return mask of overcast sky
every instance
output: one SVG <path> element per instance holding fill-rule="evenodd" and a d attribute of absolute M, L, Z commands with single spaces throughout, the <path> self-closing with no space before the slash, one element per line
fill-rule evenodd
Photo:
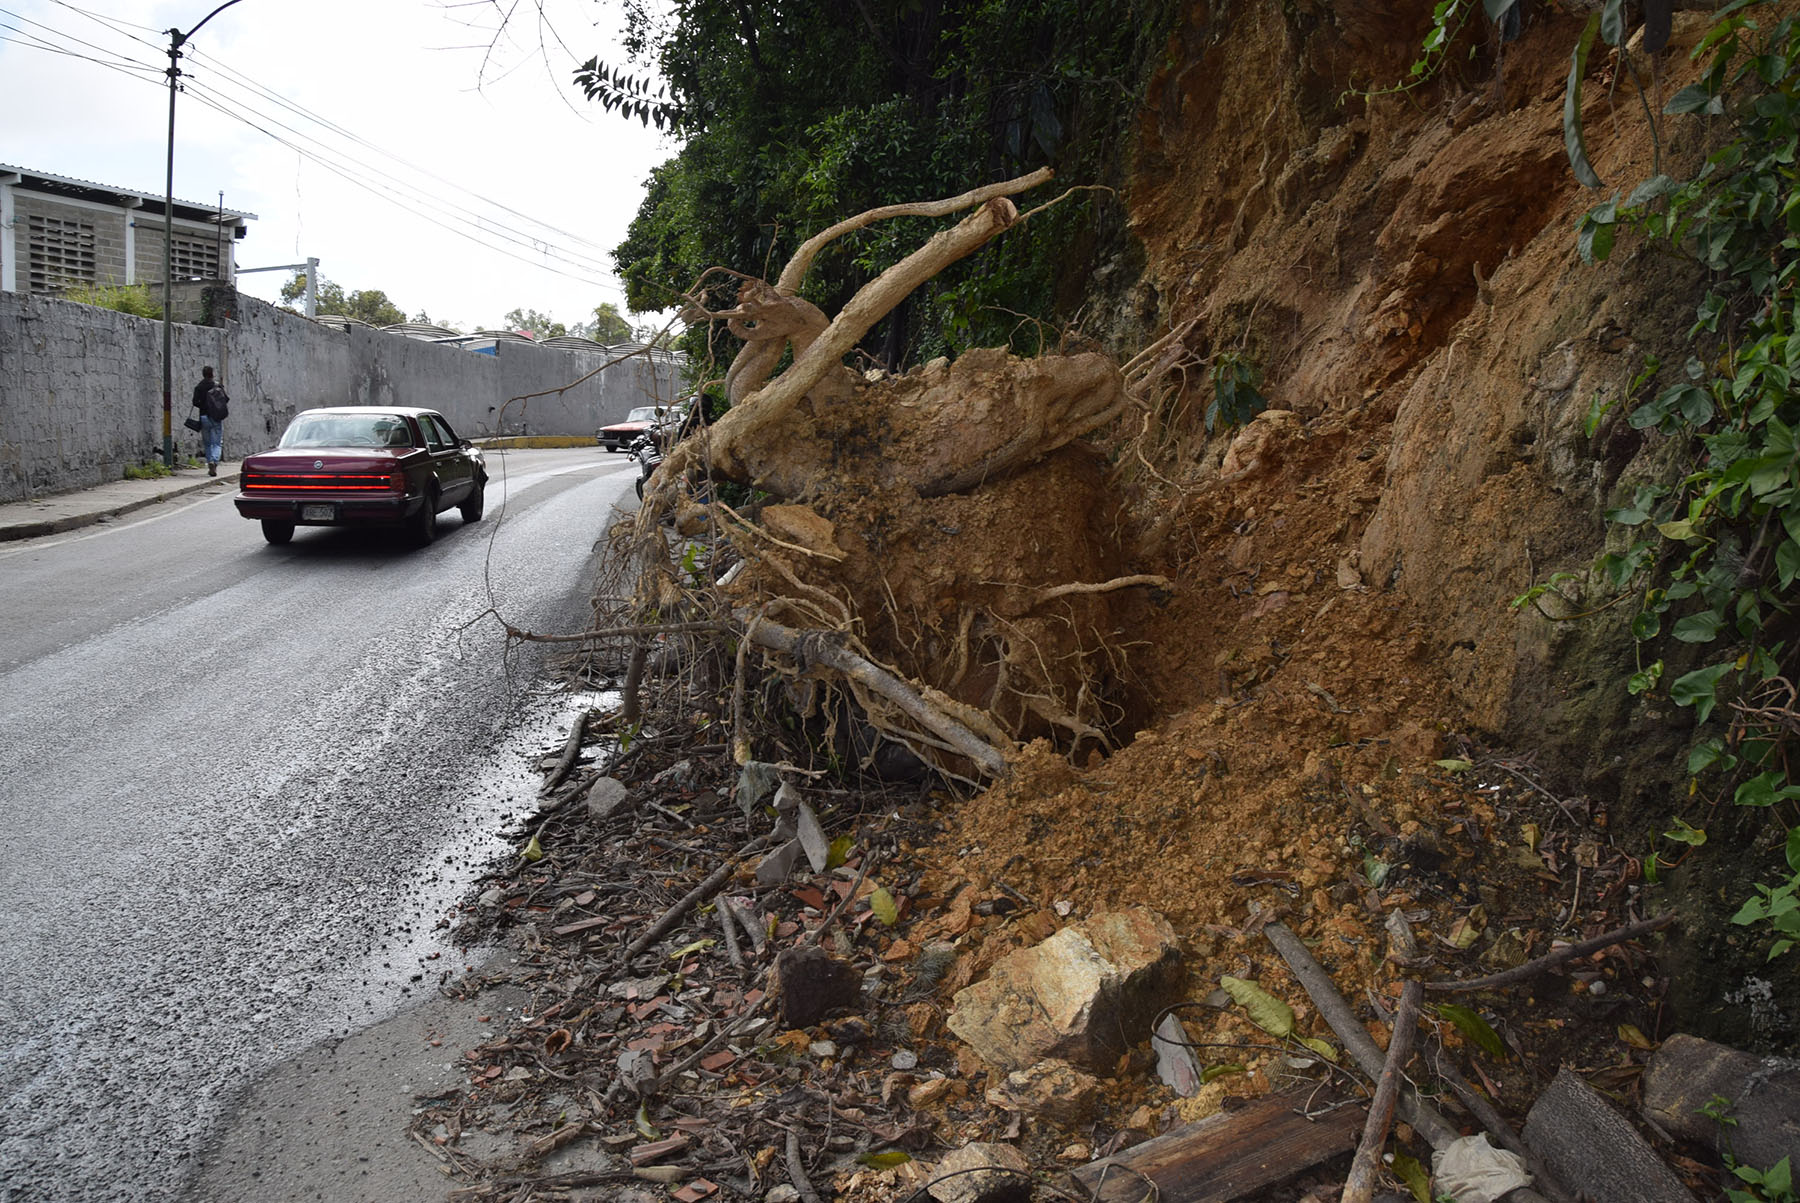
<path fill-rule="evenodd" d="M 596 53 L 616 61 L 618 5 L 590 0 L 537 0 L 516 5 L 513 27 L 495 44 L 498 9 L 491 3 L 426 0 L 241 0 L 212 18 L 183 52 L 184 91 L 177 100 L 174 195 L 256 214 L 236 252 L 240 269 L 321 259 L 321 275 L 350 290 L 380 288 L 403 310 L 468 329 L 494 326 L 510 308 L 533 308 L 573 326 L 605 300 L 625 309 L 610 255 L 640 203 L 648 170 L 678 149 L 653 131 L 604 113 L 575 91 L 571 68 Z M 192 30 L 221 0 L 0 0 L 0 162 L 149 193 L 163 191 L 167 140 L 167 29 Z M 287 272 L 242 275 L 242 291 L 274 301 Z"/>

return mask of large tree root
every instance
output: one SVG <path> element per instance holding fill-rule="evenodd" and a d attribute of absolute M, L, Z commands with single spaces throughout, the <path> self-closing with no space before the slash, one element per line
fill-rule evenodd
<path fill-rule="evenodd" d="M 948 699 L 936 698 L 844 647 L 832 633 L 823 631 L 799 631 L 764 620 L 748 621 L 746 638 L 757 646 L 795 658 L 803 673 L 815 665 L 831 669 L 860 690 L 876 695 L 972 763 L 989 778 L 1005 777 L 1009 768 L 999 742 L 1005 738 L 996 730 L 980 735 L 971 724 L 952 714 Z"/>

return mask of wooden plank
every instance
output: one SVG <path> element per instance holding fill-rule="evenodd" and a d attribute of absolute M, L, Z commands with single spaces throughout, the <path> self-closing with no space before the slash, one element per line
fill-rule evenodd
<path fill-rule="evenodd" d="M 1695 1203 L 1694 1198 L 1638 1131 L 1599 1093 L 1573 1072 L 1564 1067 L 1530 1111 L 1522 1134 L 1525 1142 L 1566 1188 L 1597 1203 Z"/>
<path fill-rule="evenodd" d="M 1145 1177 L 1156 1185 L 1159 1203 L 1228 1203 L 1251 1191 L 1284 1181 L 1356 1146 L 1365 1117 L 1362 1105 L 1342 1105 L 1312 1120 L 1299 1113 L 1309 1106 L 1320 1107 L 1318 1091 L 1307 1089 L 1266 1096 L 1239 1111 L 1219 1113 L 1075 1170 L 1073 1175 L 1099 1203 L 1141 1203 L 1147 1192 Z"/>

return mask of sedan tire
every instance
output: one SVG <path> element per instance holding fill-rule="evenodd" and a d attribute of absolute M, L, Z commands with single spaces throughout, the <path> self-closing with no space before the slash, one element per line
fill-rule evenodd
<path fill-rule="evenodd" d="M 267 542 L 272 545 L 284 545 L 290 542 L 295 532 L 296 527 L 295 523 L 264 519 L 261 523 L 262 532 Z"/>
<path fill-rule="evenodd" d="M 478 480 L 471 491 L 460 505 L 459 511 L 464 523 L 475 523 L 483 517 L 485 505 L 485 480 Z"/>
<path fill-rule="evenodd" d="M 429 546 L 435 539 L 437 523 L 437 495 L 434 489 L 428 489 L 422 503 L 420 510 L 407 522 L 407 532 L 410 542 L 419 547 Z"/>

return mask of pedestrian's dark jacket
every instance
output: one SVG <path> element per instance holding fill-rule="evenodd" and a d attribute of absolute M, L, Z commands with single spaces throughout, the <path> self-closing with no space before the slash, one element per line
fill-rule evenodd
<path fill-rule="evenodd" d="M 195 386 L 192 396 L 192 404 L 204 413 L 208 412 L 208 396 L 213 388 L 217 386 L 216 378 L 204 378 Z"/>

